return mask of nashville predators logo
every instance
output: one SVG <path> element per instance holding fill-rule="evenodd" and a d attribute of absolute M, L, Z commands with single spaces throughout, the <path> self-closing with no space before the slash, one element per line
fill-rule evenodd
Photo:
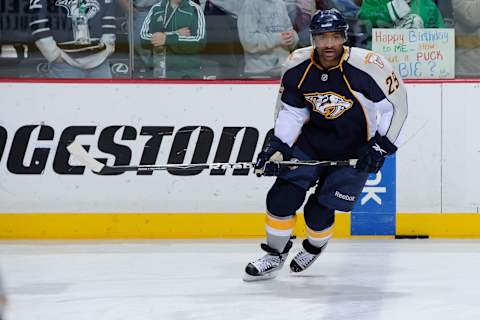
<path fill-rule="evenodd" d="M 323 93 L 314 93 L 305 95 L 305 99 L 313 105 L 313 111 L 317 112 L 321 114 L 327 119 L 334 119 L 339 117 L 353 106 L 353 101 L 333 92 L 327 92 Z"/>
<path fill-rule="evenodd" d="M 382 69 L 384 68 L 384 64 L 380 56 L 372 52 L 369 52 L 365 57 L 365 64 L 375 64 Z"/>
<path fill-rule="evenodd" d="M 67 17 L 72 17 L 78 14 L 79 8 L 79 1 L 77 0 L 57 0 L 55 3 L 56 6 L 64 7 L 67 11 Z M 90 19 L 94 17 L 99 10 L 100 12 L 100 3 L 96 0 L 85 0 L 86 11 L 86 15 L 88 19 Z M 108 3 L 108 1 L 105 2 Z"/>

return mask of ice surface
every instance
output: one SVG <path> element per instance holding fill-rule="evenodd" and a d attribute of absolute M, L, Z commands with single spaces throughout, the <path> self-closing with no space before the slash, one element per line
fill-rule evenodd
<path fill-rule="evenodd" d="M 0 242 L 0 264 L 10 304 L 5 314 L 5 320 L 125 320 L 163 319 L 188 320 L 234 320 L 257 319 L 261 320 L 360 319 L 417 320 L 434 319 L 480 319 L 480 281 L 477 276 L 480 269 L 480 240 L 431 240 L 347 239 L 332 239 L 326 251 L 310 269 L 301 274 L 289 274 L 288 264 L 276 279 L 262 282 L 248 283 L 242 281 L 243 269 L 249 261 L 262 255 L 259 246 L 260 240 L 183 240 L 84 242 Z M 291 252 L 296 253 L 301 244 L 298 239 Z"/>

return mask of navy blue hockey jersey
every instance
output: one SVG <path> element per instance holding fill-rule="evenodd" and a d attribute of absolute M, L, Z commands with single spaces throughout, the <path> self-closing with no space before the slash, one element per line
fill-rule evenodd
<path fill-rule="evenodd" d="M 287 108 L 294 111 L 292 124 L 279 123 L 280 119 L 276 118 L 275 135 L 290 144 L 293 142 L 315 159 L 324 160 L 338 160 L 358 157 L 360 151 L 377 131 L 395 144 L 407 115 L 407 100 L 406 91 L 402 80 L 395 72 L 388 61 L 374 52 L 358 48 L 344 47 L 343 55 L 338 65 L 326 70 L 317 62 L 316 51 L 311 47 L 296 50 L 287 60 L 282 78 L 282 85 L 277 106 L 277 114 Z M 301 123 L 294 138 L 295 130 L 287 127 Z M 291 108 L 303 109 L 299 114 Z M 302 117 L 299 121 L 294 118 Z"/>
<path fill-rule="evenodd" d="M 112 0 L 34 0 L 29 0 L 29 8 L 32 15 L 32 20 L 30 24 L 34 41 L 52 37 L 60 49 L 76 57 L 84 55 L 89 55 L 104 49 L 103 46 L 99 45 L 102 35 L 109 35 L 114 36 L 116 31 L 116 20 L 113 13 Z M 75 41 L 72 25 L 72 19 L 79 6 L 80 1 L 85 3 L 89 32 L 90 40 L 88 44 L 81 44 Z"/>

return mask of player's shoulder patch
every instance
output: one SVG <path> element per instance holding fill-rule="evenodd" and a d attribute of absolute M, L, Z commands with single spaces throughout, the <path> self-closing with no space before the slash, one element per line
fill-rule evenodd
<path fill-rule="evenodd" d="M 373 51 L 361 48 L 353 47 L 350 52 L 350 55 L 348 61 L 349 63 L 358 68 L 365 71 L 369 71 L 375 73 L 390 73 L 392 70 L 391 63 L 381 55 Z"/>
<path fill-rule="evenodd" d="M 383 79 L 393 71 L 393 68 L 388 60 L 381 55 L 375 52 L 361 48 L 353 47 L 350 52 L 350 55 L 348 59 L 348 63 L 357 68 L 365 72 L 371 76 L 375 79 Z"/>
<path fill-rule="evenodd" d="M 282 66 L 282 70 L 284 74 L 287 70 L 294 68 L 305 61 L 310 59 L 312 53 L 313 47 L 309 46 L 310 47 L 306 47 L 298 49 L 292 52 L 285 61 Z"/>

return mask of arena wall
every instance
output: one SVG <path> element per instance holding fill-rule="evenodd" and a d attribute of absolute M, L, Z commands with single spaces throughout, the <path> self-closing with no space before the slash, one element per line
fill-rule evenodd
<path fill-rule="evenodd" d="M 105 176 L 93 173 L 71 158 L 64 147 L 74 139 L 89 147 L 90 154 L 111 164 L 151 164 L 203 162 L 251 161 L 261 148 L 273 125 L 273 109 L 279 86 L 273 82 L 244 83 L 240 82 L 159 83 L 59 81 L 48 82 L 30 81 L 3 81 L 0 85 L 2 100 L 0 124 L 0 239 L 97 239 L 130 238 L 256 237 L 264 235 L 263 212 L 266 193 L 274 178 L 259 178 L 244 170 L 201 170 L 197 172 L 157 171 L 147 175 L 133 172 Z M 480 83 L 452 81 L 448 82 L 408 82 L 409 115 L 402 138 L 402 145 L 396 157 L 396 178 L 393 182 L 396 201 L 394 232 L 388 235 L 427 235 L 431 237 L 480 237 L 480 173 L 477 168 L 480 158 L 480 142 L 477 125 L 480 114 Z M 338 212 L 335 237 L 352 237 L 352 214 Z M 300 220 L 296 231 L 298 235 L 305 234 Z M 373 228 L 370 236 L 377 235 Z"/>

